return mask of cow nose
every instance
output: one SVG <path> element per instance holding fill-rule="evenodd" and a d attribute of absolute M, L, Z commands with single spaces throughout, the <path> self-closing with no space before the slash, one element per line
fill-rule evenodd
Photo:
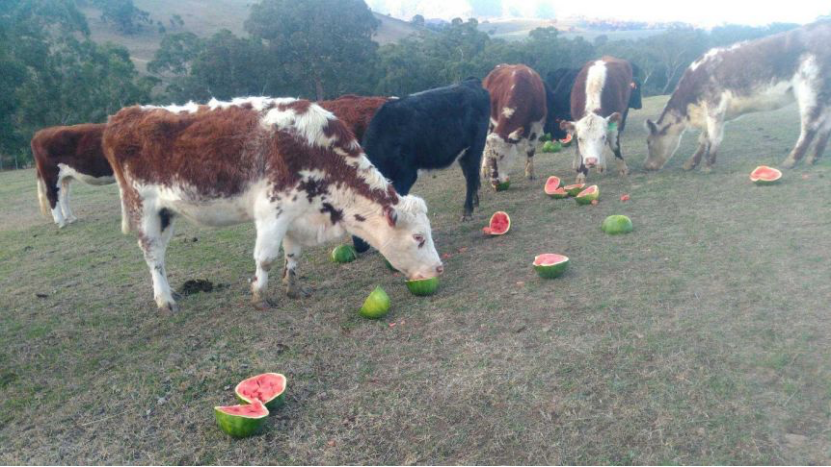
<path fill-rule="evenodd" d="M 593 167 L 597 165 L 598 161 L 596 158 L 587 158 L 586 161 L 586 166 L 589 167 Z"/>
<path fill-rule="evenodd" d="M 443 265 L 440 265 L 436 267 L 436 270 L 437 274 L 442 274 L 444 272 L 444 268 Z"/>

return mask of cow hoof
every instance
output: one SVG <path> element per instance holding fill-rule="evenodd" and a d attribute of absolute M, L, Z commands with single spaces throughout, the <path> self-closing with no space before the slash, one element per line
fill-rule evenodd
<path fill-rule="evenodd" d="M 532 173 L 530 174 L 526 173 L 526 179 L 530 180 L 534 180 L 536 179 L 536 175 Z"/>
<path fill-rule="evenodd" d="M 460 221 L 462 222 L 466 222 L 472 220 L 472 215 L 468 214 L 464 214 L 460 217 Z"/>
<path fill-rule="evenodd" d="M 807 159 L 806 162 L 808 165 L 814 165 L 818 163 L 818 158 L 814 157 L 811 157 Z"/>
<path fill-rule="evenodd" d="M 690 171 L 694 169 L 696 165 L 694 162 L 688 161 L 683 164 L 682 169 L 685 171 Z"/>
<path fill-rule="evenodd" d="M 77 222 L 78 219 L 74 216 L 69 216 L 71 217 L 67 217 L 66 222 L 67 224 L 71 224 Z"/>
<path fill-rule="evenodd" d="M 781 163 L 781 167 L 785 168 L 786 169 L 790 169 L 794 168 L 796 164 L 796 160 L 790 157 L 788 157 Z"/>
<path fill-rule="evenodd" d="M 620 169 L 618 172 L 620 176 L 628 176 L 629 172 L 628 168 L 623 168 L 625 169 Z"/>
<path fill-rule="evenodd" d="M 173 302 L 165 302 L 159 306 L 159 311 L 163 313 L 175 313 L 179 311 L 179 307 L 177 303 Z"/>

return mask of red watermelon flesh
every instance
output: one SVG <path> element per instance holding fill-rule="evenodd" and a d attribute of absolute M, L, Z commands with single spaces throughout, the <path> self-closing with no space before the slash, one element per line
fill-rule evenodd
<path fill-rule="evenodd" d="M 766 166 L 759 166 L 751 173 L 750 177 L 751 181 L 756 182 L 765 182 L 770 183 L 776 181 L 782 177 L 782 172 L 776 169 Z"/>
<path fill-rule="evenodd" d="M 230 415 L 258 418 L 263 416 L 267 416 L 269 412 L 261 402 L 255 400 L 253 403 L 240 405 L 216 407 L 216 409 L 221 411 Z"/>
<path fill-rule="evenodd" d="M 553 195 L 561 187 L 562 183 L 559 178 L 555 176 L 552 176 L 547 179 L 544 189 L 544 192 L 549 195 Z"/>
<path fill-rule="evenodd" d="M 286 386 L 286 378 L 282 374 L 274 373 L 265 373 L 247 379 L 238 384 L 235 390 L 236 394 L 242 401 L 249 402 L 259 401 L 267 405 L 283 394 Z"/>
<path fill-rule="evenodd" d="M 547 253 L 536 256 L 533 264 L 536 266 L 549 266 L 561 263 L 561 262 L 569 260 L 566 256 L 551 253 Z"/>
<path fill-rule="evenodd" d="M 491 217 L 489 226 L 483 228 L 483 232 L 487 235 L 503 235 L 509 231 L 511 223 L 510 218 L 506 212 L 498 211 Z"/>

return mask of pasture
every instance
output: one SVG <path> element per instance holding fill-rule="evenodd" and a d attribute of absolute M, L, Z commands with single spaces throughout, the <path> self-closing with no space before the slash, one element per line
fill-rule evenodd
<path fill-rule="evenodd" d="M 438 295 L 415 298 L 374 252 L 346 265 L 333 265 L 327 256 L 334 244 L 305 251 L 298 270 L 313 297 L 290 301 L 271 283 L 279 306 L 265 313 L 249 306 L 254 234 L 251 224 L 214 231 L 178 220 L 167 257 L 168 274 L 175 289 L 190 279 L 210 279 L 215 291 L 184 297 L 178 315 L 157 312 L 148 271 L 134 237 L 121 235 L 117 188 L 74 185 L 73 208 L 80 221 L 60 231 L 38 213 L 33 170 L 0 173 L 0 463 L 253 464 L 545 463 L 550 464 L 795 464 L 831 463 L 831 154 L 816 167 L 787 170 L 779 186 L 757 187 L 748 182 L 749 171 L 761 164 L 777 166 L 793 145 L 799 127 L 795 107 L 747 116 L 729 125 L 715 171 L 686 173 L 679 168 L 694 149 L 696 134 L 687 134 L 678 154 L 661 173 L 641 171 L 646 149 L 643 119 L 657 116 L 666 98 L 652 98 L 631 115 L 621 143 L 632 173 L 628 178 L 592 172 L 588 180 L 601 186 L 598 206 L 578 206 L 571 200 L 551 200 L 541 191 L 547 175 L 556 174 L 572 182 L 571 150 L 537 156 L 537 181 L 525 181 L 517 163 L 509 192 L 485 191 L 473 221 L 459 224 L 465 185 L 459 168 L 423 175 L 412 191 L 427 199 L 437 248 L 448 259 Z M 247 376 L 266 371 L 281 371 L 289 377 L 288 404 L 269 419 L 266 434 L 236 442 L 216 428 L 211 407 L 233 403 L 233 385 Z M 541 252 L 563 253 L 572 259 L 567 275 L 552 281 L 539 280 L 529 264 Z M 354 312 L 379 283 L 393 299 L 393 311 L 382 321 L 365 321 Z M 514 226 L 505 238 L 482 238 L 481 229 L 495 210 L 510 212 Z M 627 214 L 635 224 L 635 233 L 611 238 L 600 231 L 601 221 L 609 214 Z"/>

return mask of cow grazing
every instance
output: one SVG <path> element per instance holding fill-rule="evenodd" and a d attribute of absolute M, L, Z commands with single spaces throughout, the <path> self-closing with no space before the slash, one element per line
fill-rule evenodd
<path fill-rule="evenodd" d="M 388 97 L 368 97 L 353 95 L 345 95 L 333 100 L 320 101 L 318 104 L 325 109 L 331 112 L 352 131 L 358 142 L 362 141 L 364 134 L 377 110 L 385 103 L 391 99 Z"/>
<path fill-rule="evenodd" d="M 501 64 L 488 74 L 483 84 L 490 94 L 491 101 L 490 124 L 482 167 L 483 176 L 489 178 L 492 186 L 509 181 L 508 172 L 512 166 L 517 153 L 526 154 L 525 175 L 530 179 L 535 177 L 533 162 L 537 141 L 542 135 L 547 113 L 545 88 L 542 79 L 534 70 L 524 65 L 511 65 Z"/>
<path fill-rule="evenodd" d="M 821 157 L 831 134 L 831 29 L 831 22 L 826 21 L 756 40 L 710 50 L 692 64 L 685 72 L 657 121 L 647 120 L 649 154 L 644 165 L 648 170 L 658 170 L 675 154 L 686 128 L 693 127 L 701 130 L 698 147 L 693 156 L 684 163 L 684 170 L 692 170 L 706 156 L 705 171 L 709 171 L 715 162 L 726 122 L 747 113 L 780 108 L 796 100 L 798 104 L 801 117 L 801 132 L 796 144 L 782 165 L 787 168 L 793 167 L 804 155 L 812 143 L 817 142 L 808 162 L 813 164 Z"/>
<path fill-rule="evenodd" d="M 596 167 L 601 173 L 607 169 L 603 151 L 607 145 L 614 153 L 618 171 L 622 175 L 626 175 L 628 170 L 620 148 L 620 134 L 624 131 L 632 92 L 636 87 L 633 78 L 632 65 L 627 61 L 607 56 L 597 60 L 588 62 L 576 77 L 571 93 L 571 112 L 573 120 L 561 122 L 561 127 L 575 137 L 576 148 L 573 166 L 577 172 L 577 183 L 584 183 L 589 168 Z"/>
<path fill-rule="evenodd" d="M 31 141 L 31 147 L 37 170 L 38 198 L 42 215 L 48 218 L 50 213 L 55 223 L 60 228 L 77 220 L 72 211 L 69 203 L 70 193 L 70 184 L 72 180 L 79 180 L 92 185 L 101 185 L 114 183 L 113 172 L 104 155 L 101 144 L 105 124 L 82 124 L 71 126 L 59 126 L 47 128 L 37 132 Z"/>
<path fill-rule="evenodd" d="M 417 180 L 419 170 L 433 170 L 446 168 L 458 161 L 466 180 L 466 195 L 462 220 L 469 218 L 478 199 L 479 179 L 478 172 L 487 133 L 489 95 L 476 79 L 468 79 L 462 83 L 412 94 L 403 98 L 390 100 L 377 111 L 368 128 L 362 141 L 362 145 L 369 159 L 393 184 L 399 193 L 407 194 Z"/>
<path fill-rule="evenodd" d="M 179 215 L 201 225 L 220 226 L 255 221 L 257 236 L 254 251 L 257 272 L 251 283 L 254 305 L 266 307 L 268 275 L 282 245 L 285 256 L 284 282 L 288 296 L 296 296 L 302 291 L 296 283 L 296 267 L 302 248 L 344 236 L 347 232 L 365 238 L 410 279 L 433 278 L 444 270 L 434 246 L 425 201 L 414 196 L 400 196 L 365 156 L 349 130 L 333 114 L 306 100 L 256 97 L 198 105 L 159 107 L 127 107 L 111 117 L 104 135 L 104 150 L 121 188 L 124 231 L 135 229 L 153 280 L 155 301 L 161 310 L 177 309 L 165 272 L 165 251 L 173 233 L 172 220 Z"/>

